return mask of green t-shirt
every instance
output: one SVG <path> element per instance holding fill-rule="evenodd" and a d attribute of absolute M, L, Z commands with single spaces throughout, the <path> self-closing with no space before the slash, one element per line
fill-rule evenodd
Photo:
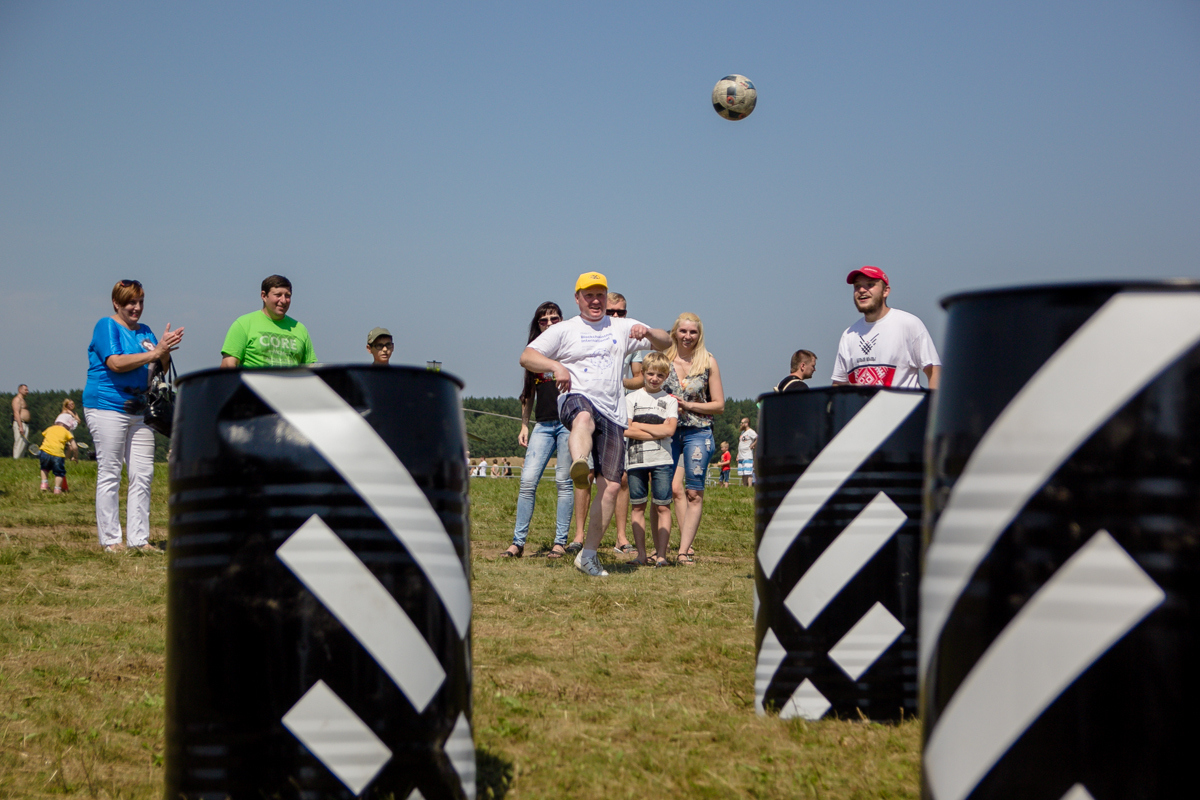
<path fill-rule="evenodd" d="M 278 321 L 273 320 L 260 310 L 239 317 L 231 325 L 221 350 L 223 356 L 232 356 L 238 358 L 244 367 L 259 367 L 292 366 L 313 363 L 317 360 L 307 330 L 303 324 L 287 316 Z"/>

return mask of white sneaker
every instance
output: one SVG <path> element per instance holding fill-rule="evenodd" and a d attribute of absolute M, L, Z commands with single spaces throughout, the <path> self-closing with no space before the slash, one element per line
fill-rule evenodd
<path fill-rule="evenodd" d="M 602 567 L 599 562 L 598 556 L 594 555 L 589 557 L 585 560 L 581 551 L 575 558 L 574 564 L 577 569 L 586 574 L 593 577 L 605 577 L 609 575 Z"/>

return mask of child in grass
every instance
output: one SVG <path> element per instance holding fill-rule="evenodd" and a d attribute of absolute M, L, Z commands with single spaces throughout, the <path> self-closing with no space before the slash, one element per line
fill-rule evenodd
<path fill-rule="evenodd" d="M 631 520 L 637 556 L 631 563 L 646 565 L 648 561 L 646 546 L 646 523 L 645 516 L 647 501 L 652 496 L 655 513 L 653 533 L 656 550 L 656 568 L 669 565 L 663 556 L 667 551 L 671 525 L 672 480 L 674 467 L 671 439 L 678 422 L 678 401 L 662 388 L 671 370 L 671 362 L 659 352 L 650 352 L 641 364 L 645 387 L 632 392 L 626 396 L 629 425 L 624 434 L 628 440 L 626 464 L 632 509 Z"/>
<path fill-rule="evenodd" d="M 720 486 L 728 488 L 729 482 L 729 478 L 731 467 L 731 454 L 729 450 L 729 445 L 727 441 L 720 442 Z"/>
<path fill-rule="evenodd" d="M 41 479 L 41 491 L 47 491 L 49 487 L 49 474 L 54 473 L 54 494 L 62 494 L 66 474 L 65 465 L 65 447 L 70 446 L 72 461 L 77 461 L 78 451 L 72 432 L 78 423 L 71 414 L 63 413 L 57 418 L 54 424 L 43 432 L 43 441 L 40 447 L 39 460 Z"/>

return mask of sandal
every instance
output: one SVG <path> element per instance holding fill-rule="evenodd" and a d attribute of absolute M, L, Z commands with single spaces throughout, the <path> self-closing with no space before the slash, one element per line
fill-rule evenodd
<path fill-rule="evenodd" d="M 648 561 L 639 557 L 635 557 L 626 564 L 637 566 L 648 566 Z"/>
<path fill-rule="evenodd" d="M 567 551 L 564 549 L 563 545 L 555 543 L 552 547 L 550 551 L 546 553 L 546 558 L 553 559 L 558 559 L 563 557 Z"/>
<path fill-rule="evenodd" d="M 524 547 L 514 544 L 500 554 L 500 558 L 522 558 Z M 513 548 L 515 548 L 515 553 L 513 549 Z"/>
<path fill-rule="evenodd" d="M 654 565 L 655 568 L 665 568 L 670 566 L 670 562 L 663 558 L 657 558 Z"/>
<path fill-rule="evenodd" d="M 636 552 L 636 547 L 630 543 L 626 543 L 625 545 L 614 546 L 613 551 L 619 555 L 627 555 L 632 552 Z"/>
<path fill-rule="evenodd" d="M 694 555 L 687 553 L 680 553 L 677 557 L 677 564 L 691 566 L 695 564 Z"/>
<path fill-rule="evenodd" d="M 583 548 L 583 543 L 577 542 L 573 542 L 566 546 L 565 551 L 567 553 L 574 554 L 580 552 Z"/>

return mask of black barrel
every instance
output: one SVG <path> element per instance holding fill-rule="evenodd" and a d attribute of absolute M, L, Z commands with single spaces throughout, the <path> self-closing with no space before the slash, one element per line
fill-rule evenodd
<path fill-rule="evenodd" d="M 860 713 L 878 722 L 914 716 L 917 710 L 917 596 L 924 442 L 928 391 L 846 386 L 762 396 L 756 459 L 756 708 L 761 715 L 771 708 L 784 717 L 816 719 L 828 714 L 857 719 Z"/>
<path fill-rule="evenodd" d="M 211 370 L 180 378 L 171 457 L 167 646 L 165 798 L 395 798 L 474 798 L 475 760 L 471 720 L 468 484 L 459 382 L 446 374 L 417 369 L 331 366 L 311 369 Z"/>
<path fill-rule="evenodd" d="M 923 795 L 937 800 L 1177 798 L 1197 792 L 1193 766 L 1200 695 L 1200 282 L 1165 282 L 1020 288 L 963 294 L 949 298 L 943 376 L 931 425 L 921 624 L 922 707 L 925 723 Z"/>

